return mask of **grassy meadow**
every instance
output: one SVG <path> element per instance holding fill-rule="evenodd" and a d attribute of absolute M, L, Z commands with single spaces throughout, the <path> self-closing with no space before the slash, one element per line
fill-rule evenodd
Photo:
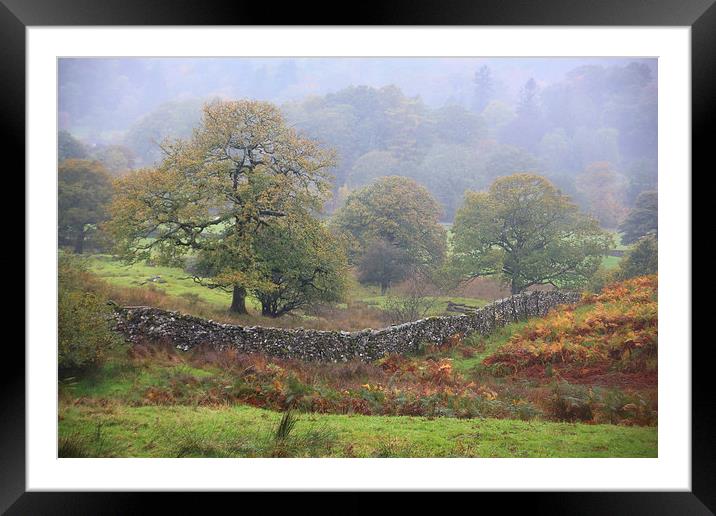
<path fill-rule="evenodd" d="M 60 415 L 60 453 L 69 456 L 106 457 L 371 457 L 633 457 L 656 457 L 657 433 L 655 427 L 628 427 L 490 419 L 461 420 L 450 418 L 438 418 L 309 414 L 300 415 L 289 438 L 282 440 L 275 437 L 282 415 L 272 411 L 241 405 L 216 408 L 177 406 L 108 406 L 100 408 L 80 405 L 63 408 Z"/>
<path fill-rule="evenodd" d="M 89 269 L 100 278 L 115 286 L 135 288 L 149 286 L 166 294 L 171 297 L 183 298 L 190 301 L 197 300 L 216 308 L 225 310 L 231 304 L 231 293 L 218 289 L 209 289 L 195 282 L 189 274 L 180 268 L 157 265 L 150 265 L 145 262 L 139 262 L 128 265 L 110 255 L 93 255 L 88 258 Z M 247 301 L 248 307 L 256 309 L 260 307 L 254 298 L 249 298 Z M 162 282 L 153 282 L 149 279 L 160 275 Z"/>

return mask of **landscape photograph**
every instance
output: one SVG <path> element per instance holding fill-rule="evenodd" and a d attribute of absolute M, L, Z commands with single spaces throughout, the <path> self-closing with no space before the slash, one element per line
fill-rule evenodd
<path fill-rule="evenodd" d="M 58 58 L 57 167 L 57 454 L 58 458 L 651 458 L 658 454 L 658 59 L 622 57 L 349 57 L 191 58 Z"/>

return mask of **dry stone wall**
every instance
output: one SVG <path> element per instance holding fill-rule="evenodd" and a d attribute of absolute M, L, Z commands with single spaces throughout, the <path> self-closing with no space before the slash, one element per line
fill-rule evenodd
<path fill-rule="evenodd" d="M 245 353 L 259 352 L 282 358 L 295 358 L 308 361 L 323 361 L 336 362 L 354 359 L 369 361 L 383 357 L 387 353 L 407 354 L 417 351 L 422 343 L 442 343 L 450 336 L 475 332 L 486 334 L 505 324 L 534 316 L 544 316 L 550 309 L 563 304 L 575 303 L 581 298 L 579 293 L 565 291 L 535 291 L 521 294 L 494 302 L 470 314 L 429 318 L 376 330 L 370 329 L 355 332 L 323 331 L 299 328 L 293 329 L 262 327 L 247 327 L 225 324 L 150 307 L 118 307 L 115 313 L 117 328 L 128 340 L 135 342 L 142 339 L 171 341 L 178 349 L 186 351 L 198 345 L 207 345 L 216 349 L 234 348 Z"/>

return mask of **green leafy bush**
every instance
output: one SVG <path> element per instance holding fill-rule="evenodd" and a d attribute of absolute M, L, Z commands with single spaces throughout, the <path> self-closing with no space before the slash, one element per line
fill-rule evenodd
<path fill-rule="evenodd" d="M 633 248 L 625 256 L 622 260 L 617 274 L 620 279 L 624 280 L 639 276 L 656 274 L 658 271 L 658 242 L 655 234 L 650 234 L 639 239 Z"/>
<path fill-rule="evenodd" d="M 81 261 L 69 255 L 61 255 L 59 262 L 58 323 L 58 366 L 61 373 L 86 370 L 99 365 L 110 351 L 121 344 L 122 340 L 111 328 L 111 309 L 97 293 L 83 289 L 82 277 L 85 272 Z"/>
<path fill-rule="evenodd" d="M 587 285 L 586 290 L 591 293 L 599 293 L 607 286 L 617 280 L 617 271 L 609 269 L 603 266 L 600 266 L 591 277 Z"/>

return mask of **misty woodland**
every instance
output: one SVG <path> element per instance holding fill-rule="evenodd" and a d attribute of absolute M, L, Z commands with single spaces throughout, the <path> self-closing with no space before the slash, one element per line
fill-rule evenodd
<path fill-rule="evenodd" d="M 58 287 L 59 457 L 656 457 L 658 305 L 657 78 L 656 59 L 538 58 L 85 58 L 59 60 L 58 205 Z"/>

